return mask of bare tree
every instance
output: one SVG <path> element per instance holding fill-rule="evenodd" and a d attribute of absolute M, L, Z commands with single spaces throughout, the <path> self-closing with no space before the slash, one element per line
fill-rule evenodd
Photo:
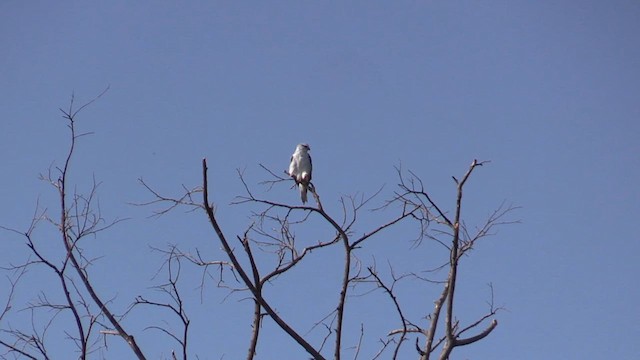
<path fill-rule="evenodd" d="M 238 177 L 245 191 L 231 205 L 250 208 L 251 220 L 244 229 L 225 229 L 216 214 L 226 208 L 212 203 L 211 194 L 220 190 L 211 187 L 206 159 L 202 160 L 202 185 L 191 188 L 183 187 L 180 196 L 165 196 L 141 179 L 140 183 L 153 198 L 139 205 L 161 207 L 154 210 L 156 216 L 169 216 L 172 210 L 182 206 L 204 214 L 211 226 L 212 238 L 222 247 L 225 256 L 221 259 L 200 251 L 189 252 L 172 245 L 165 249 L 153 249 L 166 259 L 158 274 L 166 279 L 152 288 L 160 293 L 160 300 L 141 295 L 132 300 L 131 306 L 117 316 L 95 289 L 90 276 L 91 259 L 85 256 L 82 239 L 108 229 L 122 220 L 105 221 L 95 201 L 98 184 L 94 179 L 88 195 L 70 191 L 69 170 L 78 139 L 87 133 L 76 133 L 76 118 L 79 112 L 99 98 L 101 94 L 76 110 L 72 99 L 69 109 L 61 110 L 71 132 L 69 151 L 62 167 L 49 170 L 42 178 L 53 186 L 59 194 L 60 218 L 56 221 L 38 206 L 27 231 L 3 228 L 22 235 L 32 256 L 23 262 L 3 267 L 9 272 L 9 292 L 0 316 L 0 346 L 6 350 L 0 358 L 50 359 L 47 349 L 47 330 L 55 322 L 68 321 L 67 337 L 74 345 L 79 359 L 87 359 L 102 346 L 100 340 L 113 334 L 123 339 L 137 358 L 144 359 L 143 351 L 124 326 L 123 319 L 130 312 L 140 308 L 152 309 L 160 317 L 173 316 L 181 326 L 181 331 L 175 332 L 161 325 L 152 324 L 145 327 L 177 342 L 181 351 L 171 353 L 173 359 L 188 359 L 191 346 L 189 336 L 192 320 L 188 315 L 187 296 L 180 291 L 181 278 L 197 276 L 193 266 L 202 270 L 201 287 L 214 278 L 214 285 L 230 294 L 246 294 L 252 301 L 252 330 L 247 339 L 246 359 L 257 358 L 264 320 L 270 320 L 314 359 L 361 357 L 367 349 L 375 349 L 370 358 L 404 358 L 411 354 L 422 360 L 434 358 L 447 360 L 455 348 L 477 342 L 489 335 L 497 325 L 496 314 L 502 308 L 495 306 L 493 286 L 489 286 L 490 294 L 486 313 L 470 321 L 461 321 L 456 314 L 456 304 L 461 300 L 456 298 L 456 285 L 460 282 L 459 263 L 483 238 L 493 234 L 496 226 L 512 223 L 505 218 L 515 207 L 502 204 L 477 227 L 467 226 L 463 218 L 463 189 L 477 169 L 489 162 L 474 160 L 460 179 L 453 177 L 455 196 L 452 206 L 448 208 L 433 200 L 433 195 L 415 173 L 396 168 L 399 181 L 396 189 L 384 200 L 383 188 L 370 196 L 359 195 L 339 197 L 340 210 L 334 214 L 323 207 L 316 184 L 309 184 L 315 205 L 303 206 L 268 197 L 272 188 L 290 186 L 293 180 L 261 165 L 268 179 L 260 183 L 268 195 L 258 195 L 239 170 Z M 301 328 L 277 308 L 287 305 L 264 292 L 266 287 L 275 287 L 311 259 L 325 256 L 326 249 L 341 253 L 341 278 L 335 289 L 310 307 L 316 309 L 317 321 Z M 54 311 L 47 321 L 35 321 L 29 330 L 6 327 L 2 321 L 14 306 L 17 285 L 31 268 L 44 268 L 57 278 L 62 301 L 53 300 L 54 296 L 44 292 L 24 307 L 31 312 L 32 320 L 42 315 L 40 309 Z M 408 229 L 417 235 L 403 242 L 409 252 L 431 243 L 441 246 L 448 254 L 438 262 L 420 264 L 423 272 L 405 271 L 400 264 L 388 263 L 387 270 L 382 270 L 377 263 L 385 254 L 362 255 L 373 239 L 384 241 L 406 235 Z M 366 322 L 350 322 L 345 315 L 355 313 L 353 301 L 365 301 L 376 294 L 386 298 L 387 311 L 397 317 L 388 324 L 387 332 L 371 336 L 366 333 Z M 55 258 L 40 251 L 32 232 L 43 221 L 57 226 L 64 251 L 61 257 Z M 406 306 L 407 296 L 397 289 L 406 283 L 421 284 L 426 288 L 439 290 L 432 309 L 417 309 Z M 316 235 L 316 242 L 299 237 L 311 225 L 325 229 Z M 328 314 L 321 314 L 321 304 L 333 303 Z M 323 329 L 324 336 L 308 336 L 313 329 Z M 203 276 L 216 268 L 217 276 Z M 415 336 L 415 346 L 405 345 Z"/>

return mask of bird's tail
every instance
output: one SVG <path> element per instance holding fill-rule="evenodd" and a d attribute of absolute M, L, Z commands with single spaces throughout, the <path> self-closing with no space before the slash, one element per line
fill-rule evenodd
<path fill-rule="evenodd" d="M 301 183 L 299 184 L 301 199 L 303 204 L 305 204 L 307 201 L 307 195 L 308 185 L 303 183 Z"/>

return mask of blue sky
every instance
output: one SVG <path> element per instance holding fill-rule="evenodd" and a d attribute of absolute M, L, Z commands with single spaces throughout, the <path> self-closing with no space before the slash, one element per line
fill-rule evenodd
<path fill-rule="evenodd" d="M 327 210 L 340 217 L 340 195 L 371 194 L 385 184 L 379 203 L 391 194 L 397 181 L 394 166 L 400 164 L 420 175 L 439 203 L 450 209 L 455 196 L 451 175 L 461 176 L 474 158 L 492 162 L 474 173 L 466 193 L 465 213 L 470 224 L 480 224 L 486 215 L 503 201 L 523 207 L 512 215 L 523 223 L 500 228 L 497 235 L 483 241 L 462 266 L 459 306 L 463 322 L 483 312 L 490 281 L 494 285 L 496 302 L 508 309 L 498 314 L 499 326 L 486 340 L 454 353 L 454 359 L 493 359 L 640 358 L 639 261 L 640 246 L 635 225 L 639 209 L 640 133 L 640 5 L 635 1 L 349 2 L 71 2 L 56 3 L 7 1 L 0 3 L 0 118 L 0 152 L 5 175 L 0 179 L 0 225 L 26 229 L 38 200 L 55 215 L 55 192 L 37 177 L 52 165 L 60 165 L 68 143 L 67 130 L 57 108 L 67 106 L 72 92 L 80 104 L 110 86 L 110 91 L 80 115 L 78 128 L 94 134 L 81 139 L 71 175 L 79 190 L 85 191 L 93 174 L 100 182 L 100 205 L 105 218 L 130 218 L 85 245 L 92 254 L 101 255 L 93 274 L 100 291 L 121 311 L 139 293 L 149 294 L 161 258 L 148 249 L 174 243 L 191 252 L 199 247 L 213 258 L 223 257 L 203 214 L 180 210 L 159 219 L 148 217 L 155 208 L 130 206 L 151 198 L 136 181 L 141 177 L 164 193 L 179 195 L 182 186 L 200 185 L 200 159 L 207 157 L 220 221 L 231 238 L 245 230 L 252 206 L 227 206 L 243 190 L 235 169 L 242 169 L 252 187 L 267 177 L 257 164 L 281 171 L 298 142 L 309 142 L 314 162 L 314 178 Z M 193 305 L 192 355 L 205 359 L 243 358 L 248 339 L 250 303 L 238 295 L 225 299 L 226 292 L 209 283 L 201 298 L 197 270 L 183 288 Z M 272 286 L 276 307 L 304 332 L 334 306 L 339 255 L 327 252 Z M 434 245 L 425 245 L 405 258 L 413 233 L 400 231 L 372 241 L 379 263 L 388 255 L 411 267 L 425 267 Z M 381 316 L 361 298 L 353 298 L 353 317 L 373 320 L 364 357 L 376 351 L 377 330 L 397 327 L 394 316 Z M 162 335 L 142 329 L 158 318 L 143 312 L 127 322 L 153 358 L 168 356 L 171 346 L 158 342 Z M 305 354 L 266 321 L 264 333 L 274 333 L 259 345 L 259 359 L 269 359 L 275 349 L 297 359 Z M 405 291 L 404 304 L 418 315 L 430 311 L 437 289 L 414 284 Z M 1 233 L 0 265 L 27 257 L 27 249 L 13 233 Z M 33 271 L 19 297 L 28 300 L 36 288 L 51 289 L 48 278 Z M 45 249 L 55 249 L 55 231 L 43 225 L 36 233 Z M 296 204 L 296 193 L 284 188 L 264 195 Z M 329 232 L 315 221 L 304 233 L 312 241 Z M 130 353 L 112 339 L 108 358 L 126 358 Z M 372 228 L 381 215 L 365 213 L 357 231 Z M 313 303 L 320 290 L 328 292 L 331 305 Z M 69 343 L 51 344 L 55 354 L 69 354 Z M 371 302 L 384 302 L 386 298 L 373 296 Z M 350 324 L 357 333 L 360 319 Z"/>

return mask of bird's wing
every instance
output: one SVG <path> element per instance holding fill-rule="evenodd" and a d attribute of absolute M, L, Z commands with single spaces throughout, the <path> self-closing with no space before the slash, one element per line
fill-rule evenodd
<path fill-rule="evenodd" d="M 292 178 L 296 179 L 298 171 L 297 161 L 295 154 L 294 153 L 291 157 L 290 161 L 289 170 L 289 176 L 294 177 Z"/>

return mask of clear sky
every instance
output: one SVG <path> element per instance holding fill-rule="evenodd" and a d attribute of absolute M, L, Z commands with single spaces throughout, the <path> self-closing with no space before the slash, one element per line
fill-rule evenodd
<path fill-rule="evenodd" d="M 81 139 L 71 176 L 80 191 L 86 190 L 93 174 L 100 182 L 100 206 L 106 219 L 130 218 L 84 245 L 99 259 L 92 274 L 101 293 L 122 313 L 137 294 L 151 295 L 161 257 L 148 249 L 174 243 L 188 251 L 200 249 L 214 259 L 223 257 L 203 214 L 178 211 L 160 218 L 148 218 L 155 208 L 130 206 L 152 198 L 136 181 L 140 176 L 165 194 L 179 195 L 182 187 L 200 185 L 200 159 L 209 160 L 213 196 L 222 225 L 232 239 L 249 225 L 251 206 L 227 206 L 243 190 L 235 169 L 243 169 L 251 187 L 268 177 L 257 164 L 284 171 L 297 142 L 309 142 L 314 162 L 314 179 L 328 211 L 340 217 L 340 195 L 369 194 L 386 185 L 376 204 L 389 197 L 397 182 L 394 166 L 400 163 L 420 176 L 439 202 L 449 210 L 455 197 L 451 175 L 461 176 L 474 158 L 492 161 L 474 174 L 467 190 L 467 223 L 478 224 L 503 201 L 523 207 L 511 216 L 523 223 L 500 228 L 496 236 L 485 239 L 462 265 L 459 305 L 463 322 L 482 314 L 488 296 L 487 283 L 493 283 L 496 303 L 508 309 L 498 314 L 499 326 L 487 339 L 453 354 L 455 359 L 640 359 L 640 266 L 638 232 L 640 161 L 640 2 L 616 1 L 519 1 L 275 2 L 64 1 L 60 2 L 6 1 L 0 2 L 0 156 L 4 174 L 0 179 L 0 225 L 26 229 L 38 200 L 57 217 L 54 189 L 38 180 L 38 174 L 60 164 L 68 143 L 67 130 L 57 108 L 67 106 L 74 91 L 78 102 L 87 101 L 109 86 L 111 90 L 79 116 L 78 130 L 94 134 Z M 249 337 L 251 303 L 238 294 L 228 297 L 210 281 L 202 295 L 196 287 L 201 275 L 191 268 L 192 279 L 185 282 L 184 291 L 192 305 L 192 354 L 204 359 L 243 358 Z M 287 278 L 280 279 L 268 290 L 279 308 L 304 333 L 330 310 L 338 296 L 334 278 L 342 258 L 329 252 Z M 153 358 L 167 357 L 174 344 L 157 332 L 141 330 L 162 317 L 142 312 L 125 322 Z M 366 330 L 364 358 L 377 351 L 377 338 L 398 325 L 393 316 L 379 316 L 355 297 L 351 314 L 377 323 Z M 281 335 L 269 336 L 258 347 L 259 359 L 271 359 L 276 350 L 294 359 L 305 358 L 299 347 Z M 390 239 L 382 236 L 372 242 L 380 263 L 410 248 L 411 231 Z M 0 266 L 27 258 L 28 251 L 16 234 L 0 232 Z M 417 314 L 430 312 L 437 289 L 417 284 L 402 301 Z M 51 290 L 51 277 L 32 271 L 17 298 L 26 301 L 40 288 Z M 46 250 L 60 243 L 52 228 L 43 225 L 36 235 Z M 408 266 L 427 268 L 426 259 L 434 244 L 415 249 Z M 299 201 L 295 192 L 286 188 L 264 195 L 293 205 Z M 109 339 L 109 358 L 127 358 L 131 355 L 116 339 Z M 58 358 L 67 358 L 72 346 L 64 342 L 49 345 Z M 364 212 L 358 233 L 373 227 L 378 217 Z M 354 321 L 345 347 L 354 346 L 360 322 Z M 329 292 L 329 305 L 312 301 L 320 290 Z M 307 229 L 312 244 L 323 229 Z M 268 320 L 263 332 L 278 333 Z M 0 287 L 0 302 L 5 299 L 6 280 Z M 389 300 L 374 294 L 371 301 Z"/>

